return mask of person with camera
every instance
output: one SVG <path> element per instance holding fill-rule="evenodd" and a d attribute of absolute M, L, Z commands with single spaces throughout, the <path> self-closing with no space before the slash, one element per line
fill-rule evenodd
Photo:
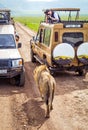
<path fill-rule="evenodd" d="M 45 17 L 46 21 L 45 19 L 46 23 L 51 23 L 58 22 L 56 23 L 60 22 L 60 18 L 57 13 L 51 10 L 47 10 L 43 13 L 45 13 Z"/>

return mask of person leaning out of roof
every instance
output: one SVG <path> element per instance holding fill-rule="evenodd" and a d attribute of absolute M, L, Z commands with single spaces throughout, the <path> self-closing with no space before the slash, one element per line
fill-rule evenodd
<path fill-rule="evenodd" d="M 47 23 L 60 22 L 60 18 L 57 13 L 51 10 L 47 10 L 43 13 L 45 13 L 45 19 L 46 23 Z"/>

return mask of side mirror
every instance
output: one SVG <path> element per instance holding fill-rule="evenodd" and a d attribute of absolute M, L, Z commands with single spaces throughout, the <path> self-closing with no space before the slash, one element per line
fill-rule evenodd
<path fill-rule="evenodd" d="M 18 43 L 18 46 L 16 47 L 21 48 L 22 47 L 22 43 Z"/>
<path fill-rule="evenodd" d="M 36 39 L 35 35 L 34 37 L 33 35 L 33 41 L 37 40 Z"/>
<path fill-rule="evenodd" d="M 36 36 L 33 36 L 33 40 L 35 44 L 38 44 L 39 42 L 38 36 L 36 39 Z"/>

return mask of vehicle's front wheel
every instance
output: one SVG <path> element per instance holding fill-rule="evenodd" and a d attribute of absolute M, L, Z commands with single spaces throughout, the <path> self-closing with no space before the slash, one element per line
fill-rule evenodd
<path fill-rule="evenodd" d="M 15 83 L 16 85 L 21 87 L 24 86 L 25 82 L 25 72 L 23 71 L 22 73 L 18 75 L 15 79 Z"/>
<path fill-rule="evenodd" d="M 34 53 L 32 49 L 32 46 L 30 49 L 30 54 L 31 62 L 34 62 L 32 63 L 36 62 L 36 59 L 34 57 Z"/>

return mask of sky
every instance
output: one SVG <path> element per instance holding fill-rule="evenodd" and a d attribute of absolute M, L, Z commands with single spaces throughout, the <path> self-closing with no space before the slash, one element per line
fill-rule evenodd
<path fill-rule="evenodd" d="M 13 15 L 28 15 L 35 14 L 33 15 L 39 14 L 43 14 L 43 10 L 42 12 L 43 9 L 52 8 L 80 8 L 80 13 L 83 14 L 88 14 L 88 0 L 0 0 L 0 8 L 5 8 L 3 7 L 11 9 Z"/>

